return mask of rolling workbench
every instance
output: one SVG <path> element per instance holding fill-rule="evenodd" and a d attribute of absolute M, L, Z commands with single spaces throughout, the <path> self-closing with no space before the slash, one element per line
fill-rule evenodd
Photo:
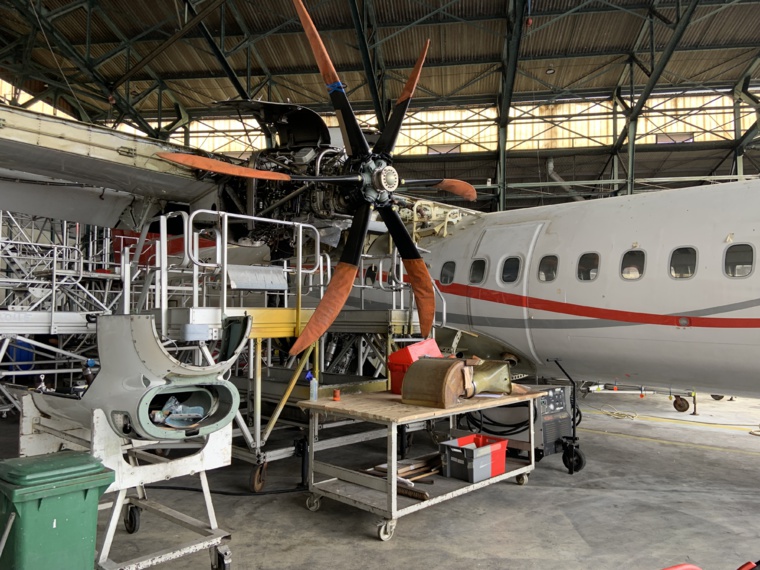
<path fill-rule="evenodd" d="M 475 483 L 435 475 L 435 488 L 426 488 L 430 495 L 429 499 L 422 501 L 399 495 L 397 488 L 398 465 L 397 460 L 397 427 L 423 421 L 449 418 L 450 429 L 455 428 L 455 417 L 460 414 L 485 410 L 534 400 L 545 394 L 519 385 L 513 385 L 513 393 L 508 395 L 481 394 L 471 399 L 463 400 L 451 408 L 443 409 L 401 404 L 401 396 L 387 392 L 343 395 L 339 401 L 325 398 L 302 401 L 297 405 L 310 412 L 309 429 L 309 495 L 306 507 L 313 511 L 319 510 L 321 497 L 327 497 L 379 515 L 384 519 L 378 527 L 378 539 L 388 540 L 393 536 L 398 518 L 444 501 L 506 479 L 515 478 L 518 484 L 526 484 L 528 475 L 535 467 L 533 423 L 534 419 L 534 406 L 529 404 L 529 456 L 525 459 L 507 457 L 506 473 Z M 316 460 L 314 452 L 320 415 L 348 418 L 384 425 L 387 429 L 387 477 L 383 479 L 369 474 Z M 327 480 L 317 480 L 319 476 L 327 476 Z"/>

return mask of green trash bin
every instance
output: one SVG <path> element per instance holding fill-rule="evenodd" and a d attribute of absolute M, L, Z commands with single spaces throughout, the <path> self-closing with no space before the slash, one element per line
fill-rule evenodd
<path fill-rule="evenodd" d="M 8 570 L 81 570 L 94 568 L 98 507 L 100 497 L 115 478 L 113 471 L 104 468 L 98 460 L 83 452 L 63 451 L 58 453 L 0 461 L 0 538 L 4 534 L 10 519 L 15 514 L 6 543 L 0 556 L 0 568 Z"/>

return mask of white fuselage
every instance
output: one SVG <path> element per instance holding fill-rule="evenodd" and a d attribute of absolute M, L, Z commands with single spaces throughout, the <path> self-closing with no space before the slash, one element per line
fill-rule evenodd
<path fill-rule="evenodd" d="M 448 324 L 500 342 L 534 365 L 541 376 L 560 376 L 559 369 L 547 359 L 557 358 L 575 379 L 706 390 L 718 394 L 760 393 L 760 273 L 757 269 L 760 240 L 760 181 L 747 181 L 489 214 L 464 219 L 448 237 L 422 241 L 430 272 L 445 297 Z"/>

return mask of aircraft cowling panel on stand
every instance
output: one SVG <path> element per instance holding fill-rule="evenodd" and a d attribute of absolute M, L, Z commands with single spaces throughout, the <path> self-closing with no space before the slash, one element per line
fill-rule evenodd
<path fill-rule="evenodd" d="M 246 316 L 242 327 L 234 327 L 239 338 L 227 339 L 223 357 L 227 357 L 212 365 L 200 366 L 180 362 L 163 347 L 155 326 L 155 318 L 151 315 L 112 315 L 98 318 L 97 337 L 101 363 L 100 371 L 82 397 L 69 397 L 46 393 L 33 393 L 34 405 L 44 413 L 76 422 L 89 428 L 94 408 L 103 410 L 112 429 L 119 435 L 126 438 L 150 440 L 178 440 L 207 435 L 225 427 L 232 421 L 239 407 L 239 394 L 234 385 L 227 380 L 229 370 L 245 346 L 250 331 L 251 319 Z M 168 423 L 162 415 L 172 397 L 174 421 Z M 188 410 L 195 410 L 198 418 L 188 418 Z"/>

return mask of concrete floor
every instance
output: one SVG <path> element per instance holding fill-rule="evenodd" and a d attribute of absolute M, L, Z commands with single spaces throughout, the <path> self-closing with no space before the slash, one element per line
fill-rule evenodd
<path fill-rule="evenodd" d="M 246 496 L 250 466 L 242 462 L 208 474 L 212 489 L 243 495 L 213 495 L 220 526 L 232 532 L 233 567 L 237 570 L 397 568 L 516 569 L 660 569 L 686 561 L 707 570 L 732 570 L 749 560 L 760 560 L 760 496 L 755 488 L 760 461 L 760 438 L 747 433 L 760 424 L 760 400 L 715 401 L 703 396 L 698 403 L 699 417 L 676 412 L 666 397 L 607 393 L 590 395 L 580 402 L 585 415 L 580 427 L 581 445 L 589 462 L 584 470 L 570 477 L 557 454 L 541 460 L 526 486 L 503 482 L 401 518 L 393 538 L 386 543 L 376 539 L 376 516 L 324 498 L 318 513 L 306 510 L 306 492 Z M 174 544 L 192 535 L 145 514 L 138 534 L 128 535 L 120 526 L 111 556 L 118 561 Z M 149 497 L 198 518 L 204 511 L 200 493 L 171 490 L 152 490 Z M 290 459 L 270 463 L 265 491 L 292 488 L 300 481 L 299 460 Z M 384 441 L 375 441 L 351 450 L 358 464 L 370 466 L 382 459 Z M 159 567 L 168 570 L 198 570 L 211 567 L 205 551 Z M 14 455 L 13 420 L 1 421 L 3 457 Z M 639 415 L 636 419 L 615 419 L 599 412 L 609 406 Z M 417 434 L 411 456 L 428 450 L 426 435 Z M 198 487 L 197 479 L 172 480 L 171 485 Z"/>

